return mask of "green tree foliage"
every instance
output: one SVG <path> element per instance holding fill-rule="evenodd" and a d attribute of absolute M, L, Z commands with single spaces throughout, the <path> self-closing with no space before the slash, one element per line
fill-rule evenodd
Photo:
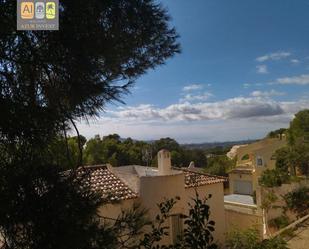
<path fill-rule="evenodd" d="M 279 138 L 277 137 L 287 133 L 287 129 L 285 128 L 281 128 L 279 129 L 278 129 L 274 131 L 269 132 L 267 136 L 269 138 Z"/>
<path fill-rule="evenodd" d="M 309 173 L 309 144 L 305 143 L 298 143 L 293 146 L 290 151 L 289 156 L 290 167 L 292 168 L 292 169 L 293 174 L 296 170 L 297 169 L 303 175 L 308 175 Z"/>
<path fill-rule="evenodd" d="M 228 171 L 232 169 L 235 166 L 236 162 L 236 158 L 234 159 L 230 159 L 225 155 L 221 155 L 219 156 L 215 156 L 207 159 L 207 167 L 205 168 L 205 172 L 210 174 L 222 176 L 228 176 Z"/>
<path fill-rule="evenodd" d="M 309 142 L 309 136 L 308 138 L 309 132 L 309 109 L 305 109 L 295 114 L 295 117 L 290 124 L 289 131 L 289 141 L 291 145 L 293 145 L 298 142 Z"/>
<path fill-rule="evenodd" d="M 168 149 L 171 153 L 172 166 L 183 167 L 187 167 L 191 161 L 194 161 L 196 166 L 201 167 L 206 166 L 207 162 L 207 159 L 204 151 L 199 149 L 185 149 L 173 139 L 169 138 L 164 138 L 157 140 L 152 143 L 148 143 L 141 141 L 135 141 L 130 138 L 125 139 L 121 139 L 117 133 L 112 135 L 109 135 L 102 138 L 98 135 L 93 138 L 89 139 L 84 147 L 84 162 L 90 165 L 97 164 L 110 163 L 114 166 L 129 165 L 148 165 L 157 166 L 157 152 L 162 149 Z"/>
<path fill-rule="evenodd" d="M 307 187 L 302 187 L 292 192 L 287 193 L 284 197 L 284 199 L 287 205 L 288 209 L 289 209 L 298 214 L 299 217 L 301 217 L 308 213 L 309 207 L 309 188 Z"/>
<path fill-rule="evenodd" d="M 282 148 L 277 151 L 274 156 L 276 157 L 276 164 L 277 168 L 283 171 L 289 171 L 291 175 L 295 175 L 297 171 L 304 175 L 309 175 L 309 114 L 309 110 L 304 110 L 297 113 L 292 121 L 288 130 L 287 129 L 288 139 L 289 143 L 287 147 Z"/>
<path fill-rule="evenodd" d="M 207 163 L 206 152 L 200 149 L 187 149 L 179 145 L 174 139 L 168 137 L 166 138 L 162 138 L 158 140 L 153 143 L 153 150 L 154 154 L 153 165 L 156 165 L 157 163 L 155 156 L 159 150 L 164 149 L 168 149 L 171 153 L 171 158 L 172 164 L 173 166 L 182 167 L 188 167 L 191 161 L 194 161 L 196 166 L 198 167 L 202 167 L 206 166 Z"/>
<path fill-rule="evenodd" d="M 309 110 L 307 109 L 301 111 L 296 114 L 293 120 L 290 125 L 289 131 L 290 157 L 290 163 L 293 167 L 298 169 L 302 174 L 307 175 L 309 174 Z M 294 173 L 296 172 L 291 172 Z"/>
<path fill-rule="evenodd" d="M 229 151 L 233 147 L 225 145 L 227 146 L 217 146 L 208 148 L 204 151 L 208 154 L 213 155 L 226 155 Z"/>
<path fill-rule="evenodd" d="M 93 138 L 88 140 L 86 144 L 86 148 L 84 153 L 85 159 L 84 158 L 85 164 L 90 164 L 92 165 L 106 163 L 104 155 L 105 154 L 104 149 L 105 148 L 101 145 L 102 143 L 102 141 L 99 135 L 97 135 Z"/>
<path fill-rule="evenodd" d="M 288 247 L 287 243 L 282 237 L 278 236 L 277 237 L 271 238 L 263 241 L 260 246 L 261 249 L 288 249 Z"/>
<path fill-rule="evenodd" d="M 259 177 L 259 183 L 261 186 L 270 187 L 275 187 L 280 186 L 284 183 L 288 183 L 290 179 L 288 172 L 278 169 L 268 169 L 262 172 L 260 179 Z"/>
<path fill-rule="evenodd" d="M 284 215 L 282 215 L 278 217 L 272 219 L 268 222 L 270 226 L 276 228 L 278 230 L 283 228 L 289 225 L 290 223 L 290 221 L 288 217 Z"/>
<path fill-rule="evenodd" d="M 80 135 L 79 138 L 77 136 L 71 137 L 67 137 L 67 138 L 60 136 L 58 136 L 52 140 L 52 141 L 48 146 L 50 152 L 52 156 L 52 162 L 60 168 L 64 169 L 71 169 L 75 167 L 79 164 L 80 150 L 79 146 L 84 146 L 87 140 L 84 136 Z"/>
<path fill-rule="evenodd" d="M 288 172 L 288 171 L 290 167 L 290 155 L 289 157 L 290 152 L 290 148 L 288 147 L 284 147 L 279 149 L 275 152 L 274 156 L 276 160 L 276 168 L 283 171 Z"/>
<path fill-rule="evenodd" d="M 108 242 L 108 237 L 103 227 L 101 227 L 96 218 L 96 210 L 101 203 L 95 194 L 86 189 L 82 192 L 80 192 L 79 186 L 72 182 L 70 177 L 68 178 L 59 177 L 59 173 L 58 168 L 54 165 L 44 164 L 36 157 L 35 161 L 27 156 L 21 161 L 16 161 L 8 167 L 5 165 L 1 164 L 0 169 L 0 182 L 1 186 L 0 199 L 1 203 L 0 212 L 1 237 L 5 239 L 4 249 L 17 248 L 23 248 L 27 249 L 40 248 L 104 248 L 104 242 Z M 95 246 L 92 241 L 96 241 Z"/>
<path fill-rule="evenodd" d="M 100 138 L 99 134 L 93 138 L 88 140 L 85 147 L 84 154 L 85 163 L 90 165 L 99 164 L 109 163 L 114 166 L 129 165 L 135 165 L 133 164 L 142 165 L 147 164 L 151 158 L 146 157 L 147 149 L 151 149 L 147 143 L 139 141 L 133 141 L 131 138 L 121 141 L 119 135 L 115 134 Z"/>
<path fill-rule="evenodd" d="M 184 157 L 181 165 L 179 166 L 188 167 L 191 161 L 194 161 L 196 167 L 200 167 L 201 168 L 207 166 L 207 154 L 204 150 L 200 149 L 187 149 L 189 150 L 184 150 Z"/>
<path fill-rule="evenodd" d="M 257 230 L 253 228 L 244 231 L 236 230 L 228 234 L 227 247 L 229 249 L 240 249 L 238 248 L 245 249 L 288 249 L 287 244 L 281 237 L 275 237 L 267 240 L 261 241 L 260 242 L 259 235 L 259 234 Z"/>
<path fill-rule="evenodd" d="M 166 138 L 162 138 L 154 142 L 153 145 L 155 151 L 160 151 L 158 150 L 165 149 L 171 151 L 179 151 L 181 148 L 179 144 L 174 139 L 167 137 Z"/>
<path fill-rule="evenodd" d="M 163 63 L 168 58 L 179 52 L 179 45 L 176 41 L 178 36 L 173 28 L 168 27 L 169 17 L 164 9 L 158 4 L 150 0 L 146 1 L 135 0 L 131 1 L 109 1 L 91 0 L 87 1 L 77 0 L 65 0 L 60 3 L 60 30 L 56 32 L 16 32 L 16 2 L 1 0 L 0 10 L 4 15 L 0 24 L 1 36 L 0 44 L 1 80 L 8 83 L 2 85 L 2 94 L 6 96 L 6 100 L 19 101 L 20 105 L 20 114 L 33 116 L 34 113 L 25 113 L 23 108 L 29 109 L 31 105 L 42 107 L 37 109 L 42 115 L 53 116 L 55 121 L 61 117 L 65 120 L 97 114 L 107 102 L 117 100 L 121 101 L 121 94 L 126 93 L 131 82 L 147 70 Z M 22 116 L 16 119 L 15 128 L 21 125 Z M 18 113 L 6 111 L 8 119 Z M 12 102 L 8 101 L 3 103 L 8 108 Z M 46 108 L 50 113 L 43 112 Z M 19 96 L 24 96 L 20 100 Z"/>
<path fill-rule="evenodd" d="M 82 165 L 82 139 L 75 125 L 76 120 L 94 117 L 110 102 L 121 101 L 136 78 L 165 61 L 179 51 L 175 29 L 169 25 L 169 17 L 165 9 L 153 0 L 112 1 L 90 0 L 64 0 L 60 2 L 60 28 L 58 32 L 42 31 L 24 31 L 16 32 L 16 1 L 0 0 L 0 10 L 3 14 L 0 23 L 0 110 L 4 118 L 0 119 L 0 203 L 0 231 L 5 240 L 5 249 L 78 248 L 108 248 L 114 239 L 108 231 L 97 222 L 96 215 L 99 200 L 87 192 L 76 189 L 74 170 L 65 178 L 60 173 L 65 167 L 74 163 L 74 156 L 70 159 L 68 152 L 75 153 L 76 141 L 67 139 L 67 134 L 70 128 L 74 129 L 78 137 L 78 158 L 76 167 Z M 63 157 L 53 158 L 57 143 L 67 149 L 62 151 L 67 157 L 68 163 L 62 163 Z M 62 136 L 66 141 L 63 145 Z M 112 157 L 117 159 L 117 154 Z"/>
<path fill-rule="evenodd" d="M 212 234 L 215 229 L 215 222 L 212 220 L 210 220 L 210 209 L 207 203 L 207 198 L 203 199 L 200 199 L 198 194 L 196 191 L 196 195 L 194 199 L 192 204 L 190 203 L 188 204 L 190 208 L 188 216 L 184 216 L 185 218 L 184 224 L 186 225 L 184 232 L 184 237 L 182 241 L 184 248 L 209 249 L 215 249 L 219 247 L 214 243 L 214 239 Z M 208 198 L 212 197 L 210 194 Z"/>
<path fill-rule="evenodd" d="M 228 236 L 227 244 L 229 249 L 236 249 L 240 248 L 245 249 L 255 249 L 259 240 L 259 238 L 258 231 L 254 229 L 249 229 L 245 231 L 243 231 L 235 230 L 229 233 Z"/>

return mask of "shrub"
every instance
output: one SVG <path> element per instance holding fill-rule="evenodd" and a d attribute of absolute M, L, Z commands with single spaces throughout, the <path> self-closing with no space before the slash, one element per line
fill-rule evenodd
<path fill-rule="evenodd" d="M 269 223 L 269 225 L 276 228 L 277 229 L 281 229 L 287 226 L 290 222 L 287 216 L 281 215 L 283 216 L 280 216 L 270 220 Z"/>
<path fill-rule="evenodd" d="M 280 186 L 284 183 L 288 183 L 290 179 L 289 174 L 288 176 L 287 172 L 284 172 L 278 169 L 271 169 L 273 170 L 267 169 L 262 174 L 259 180 L 259 184 L 262 186 L 269 187 L 275 187 Z"/>
<path fill-rule="evenodd" d="M 281 237 L 276 237 L 268 239 L 269 240 L 260 241 L 259 237 L 259 233 L 257 229 L 252 228 L 244 231 L 241 231 L 237 230 L 232 232 L 228 235 L 227 244 L 227 248 L 232 249 L 288 249 L 287 244 Z"/>
<path fill-rule="evenodd" d="M 260 245 L 259 249 L 288 249 L 286 241 L 281 237 L 279 236 L 266 240 L 264 240 Z"/>
<path fill-rule="evenodd" d="M 247 249 L 256 249 L 259 247 L 252 247 L 256 245 L 257 245 L 259 241 L 259 238 L 258 231 L 255 229 L 252 228 L 244 231 L 236 230 L 228 234 L 227 244 L 227 248 L 234 249 L 238 248 Z"/>
<path fill-rule="evenodd" d="M 296 213 L 297 213 L 298 217 L 300 217 L 308 213 L 309 209 L 309 188 L 307 187 L 302 187 L 298 189 L 285 195 L 284 194 L 284 199 L 287 205 L 287 208 Z"/>

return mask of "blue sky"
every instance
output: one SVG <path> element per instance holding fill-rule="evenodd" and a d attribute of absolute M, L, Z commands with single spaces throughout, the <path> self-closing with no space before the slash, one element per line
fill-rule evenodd
<path fill-rule="evenodd" d="M 167 61 L 166 64 L 148 72 L 137 80 L 131 94 L 125 97 L 126 105 L 108 106 L 106 113 L 102 113 L 101 118 L 87 124 L 83 123 L 79 124 L 80 132 L 88 137 L 98 134 L 118 133 L 123 137 L 132 137 L 138 139 L 156 139 L 169 136 L 182 143 L 236 140 L 264 137 L 270 130 L 282 127 L 287 127 L 294 113 L 303 108 L 309 108 L 309 2 L 305 0 L 211 0 L 164 0 L 160 2 L 168 9 L 172 19 L 171 24 L 175 26 L 181 37 L 179 41 L 182 47 L 182 53 Z"/>

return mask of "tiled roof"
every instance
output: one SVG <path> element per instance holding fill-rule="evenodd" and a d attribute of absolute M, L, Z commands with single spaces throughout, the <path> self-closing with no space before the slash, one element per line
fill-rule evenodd
<path fill-rule="evenodd" d="M 81 181 L 81 187 L 90 187 L 90 190 L 97 192 L 102 194 L 102 198 L 106 198 L 112 201 L 118 201 L 127 199 L 138 198 L 137 194 L 133 191 L 118 177 L 114 174 L 104 165 L 97 165 L 93 166 L 87 166 L 79 168 L 77 172 L 77 176 Z"/>
<path fill-rule="evenodd" d="M 217 183 L 222 183 L 227 181 L 227 179 L 226 177 L 216 176 L 208 174 L 197 172 L 192 171 L 190 170 L 186 170 L 182 169 L 185 174 L 185 186 L 186 188 L 195 187 Z"/>
<path fill-rule="evenodd" d="M 86 187 L 95 192 L 101 193 L 103 198 L 105 198 L 111 201 L 117 201 L 136 198 L 138 197 L 138 194 L 134 191 L 105 165 L 95 165 L 93 166 L 88 166 L 80 167 L 77 171 L 77 178 L 80 182 L 81 187 Z M 216 176 L 194 171 L 186 169 L 173 168 L 184 172 L 185 178 L 185 183 L 184 181 L 185 188 L 189 188 L 218 183 L 222 183 L 227 181 L 227 178 L 225 177 Z"/>

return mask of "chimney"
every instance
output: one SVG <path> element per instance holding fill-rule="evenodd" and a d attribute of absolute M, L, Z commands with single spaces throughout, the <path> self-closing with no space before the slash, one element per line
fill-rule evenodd
<path fill-rule="evenodd" d="M 159 151 L 157 155 L 158 161 L 158 171 L 159 175 L 169 175 L 171 172 L 171 159 L 170 152 L 167 150 L 163 149 Z"/>

